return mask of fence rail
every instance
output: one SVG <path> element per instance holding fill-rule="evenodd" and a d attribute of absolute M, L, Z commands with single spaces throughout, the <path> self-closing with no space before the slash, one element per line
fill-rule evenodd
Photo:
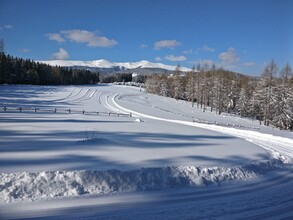
<path fill-rule="evenodd" d="M 37 107 L 23 107 L 21 106 L 16 108 L 14 107 L 8 107 L 4 106 L 0 112 L 5 113 L 5 112 L 10 113 L 32 112 L 35 113 L 51 113 L 58 114 L 56 113 L 70 114 L 74 114 L 93 115 L 101 115 L 116 116 L 121 117 L 119 116 L 126 117 L 132 117 L 132 113 L 124 113 L 114 112 L 108 111 L 110 112 L 100 111 L 95 111 L 77 110 L 69 108 L 53 108 L 49 109 Z"/>
<path fill-rule="evenodd" d="M 5 112 L 16 113 L 24 112 L 43 113 L 66 114 L 73 114 L 94 115 L 101 115 L 101 116 L 105 115 L 109 116 L 128 117 L 132 117 L 132 113 L 131 112 L 127 114 L 128 113 L 110 112 L 112 111 L 107 112 L 101 111 L 95 111 L 77 110 L 69 108 L 54 108 L 48 109 L 36 107 L 23 107 L 21 106 L 16 108 L 14 107 L 9 107 L 4 106 L 0 112 L 5 113 Z M 229 127 L 242 129 L 253 130 L 258 130 L 261 128 L 257 127 L 251 127 L 234 124 L 221 123 L 217 122 L 212 122 L 193 118 L 192 121 L 195 122 L 203 124 L 208 124 L 221 126 L 225 127 Z"/>

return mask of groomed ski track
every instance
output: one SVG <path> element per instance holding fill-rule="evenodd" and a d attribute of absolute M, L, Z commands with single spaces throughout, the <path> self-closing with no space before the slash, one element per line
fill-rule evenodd
<path fill-rule="evenodd" d="M 89 89 L 86 90 L 82 89 L 74 89 L 64 100 L 78 103 L 91 100 L 91 99 L 100 104 L 100 108 L 105 111 L 128 114 L 131 113 L 133 117 L 137 117 L 143 120 L 148 119 L 156 120 L 202 128 L 242 138 L 268 150 L 272 151 L 275 155 L 283 157 L 285 162 L 289 162 L 289 167 L 269 177 L 263 177 L 258 180 L 245 182 L 234 184 L 225 184 L 219 188 L 211 186 L 210 187 L 190 190 L 184 190 L 148 192 L 99 196 L 72 198 L 65 198 L 53 200 L 43 201 L 36 203 L 14 203 L 1 204 L 0 211 L 1 211 L 0 218 L 7 219 L 35 218 L 42 219 L 146 219 L 260 219 L 291 219 L 293 216 L 293 175 L 291 163 L 293 156 L 293 140 L 288 138 L 276 136 L 269 134 L 264 134 L 257 131 L 251 131 L 181 120 L 175 120 L 158 117 L 146 114 L 130 109 L 124 107 L 118 102 L 119 93 L 104 93 L 97 90 Z M 12 213 L 14 209 L 16 213 Z"/>

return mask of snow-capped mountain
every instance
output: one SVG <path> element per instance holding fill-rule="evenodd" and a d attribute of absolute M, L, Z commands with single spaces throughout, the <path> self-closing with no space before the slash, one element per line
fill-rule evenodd
<path fill-rule="evenodd" d="M 161 64 L 163 63 L 153 63 L 146 60 L 144 60 L 136 62 L 111 62 L 107 60 L 103 59 L 99 59 L 101 60 L 87 61 L 77 61 L 61 60 L 39 61 L 39 62 L 48 64 L 54 66 L 76 67 L 83 68 L 95 69 L 99 70 L 103 72 L 118 72 L 125 71 L 123 72 L 134 71 L 139 72 L 143 69 L 150 71 L 150 70 L 163 72 L 174 71 L 176 68 L 176 66 Z M 190 71 L 190 69 L 185 67 L 181 67 L 180 70 L 185 72 Z"/>

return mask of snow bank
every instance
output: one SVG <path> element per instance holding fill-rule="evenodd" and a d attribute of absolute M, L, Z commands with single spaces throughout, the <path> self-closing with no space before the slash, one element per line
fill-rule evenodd
<path fill-rule="evenodd" d="M 206 186 L 210 184 L 219 184 L 224 181 L 245 179 L 252 178 L 282 167 L 283 163 L 282 159 L 275 159 L 268 161 L 263 161 L 243 166 L 239 166 L 230 168 L 224 167 L 218 167 L 206 168 L 191 166 L 144 168 L 138 170 L 128 171 L 111 170 L 105 171 L 86 170 L 82 171 L 48 171 L 31 173 L 27 172 L 11 173 L 4 173 L 0 174 L 0 201 L 5 203 L 24 200 L 32 201 L 42 199 L 47 199 L 59 197 L 69 197 L 83 195 L 97 195 L 118 192 L 145 191 L 184 186 Z"/>

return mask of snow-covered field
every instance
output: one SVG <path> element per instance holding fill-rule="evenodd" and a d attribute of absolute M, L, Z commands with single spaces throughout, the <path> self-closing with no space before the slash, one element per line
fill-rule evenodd
<path fill-rule="evenodd" d="M 293 142 L 293 133 L 262 126 L 258 122 L 225 114 L 218 116 L 208 110 L 204 113 L 187 102 L 147 94 L 139 88 L 109 85 L 91 86 L 0 86 L 0 217 L 6 219 L 39 217 L 57 219 L 71 218 L 106 219 L 183 219 L 206 218 L 210 219 L 269 218 L 289 218 L 293 216 L 293 176 L 292 172 Z"/>

